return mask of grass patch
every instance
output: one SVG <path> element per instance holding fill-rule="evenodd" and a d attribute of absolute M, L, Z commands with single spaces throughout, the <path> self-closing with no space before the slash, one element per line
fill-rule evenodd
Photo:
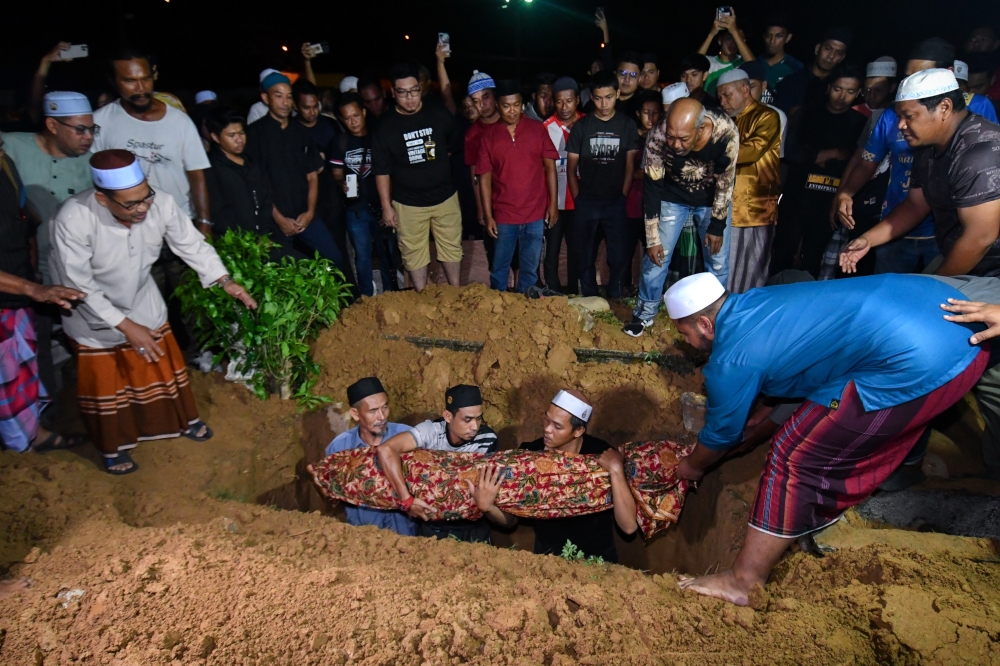
<path fill-rule="evenodd" d="M 234 501 L 243 503 L 247 503 L 250 499 L 245 494 L 239 493 L 223 488 L 209 490 L 208 495 L 214 499 L 221 501 Z"/>
<path fill-rule="evenodd" d="M 607 564 L 603 558 L 598 556 L 593 556 L 585 557 L 583 552 L 574 544 L 568 539 L 561 552 L 561 557 L 569 561 L 578 561 L 590 566 L 598 566 Z"/>
<path fill-rule="evenodd" d="M 597 311 L 591 313 L 595 321 L 603 322 L 613 326 L 622 326 L 622 321 L 610 310 L 605 310 L 603 311 Z"/>

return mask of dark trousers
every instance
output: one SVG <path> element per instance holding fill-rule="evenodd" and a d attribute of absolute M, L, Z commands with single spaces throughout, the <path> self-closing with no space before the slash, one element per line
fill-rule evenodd
<path fill-rule="evenodd" d="M 187 265 L 164 246 L 160 257 L 151 268 L 151 274 L 159 290 L 167 305 L 168 313 L 168 320 L 179 348 L 185 352 L 193 351 L 194 336 L 185 317 L 179 300 L 172 295 L 180 284 L 182 276 L 187 269 Z"/>
<path fill-rule="evenodd" d="M 814 276 L 818 277 L 822 259 L 833 233 L 828 216 L 833 197 L 833 193 L 811 192 L 804 192 L 782 201 L 772 252 L 770 275 L 774 275 L 788 269 L 800 267 Z M 796 259 L 801 246 L 801 265 L 796 267 Z"/>
<path fill-rule="evenodd" d="M 560 210 L 557 223 L 545 231 L 545 240 L 546 246 L 543 266 L 545 283 L 548 288 L 570 294 L 575 294 L 578 290 L 579 273 L 577 257 L 573 251 L 571 236 L 574 220 L 574 210 Z M 567 248 L 567 284 L 565 288 L 561 285 L 558 269 L 562 243 L 565 237 Z"/>
<path fill-rule="evenodd" d="M 629 229 L 625 211 L 625 197 L 621 196 L 610 199 L 602 199 L 580 196 L 575 201 L 574 231 L 571 235 L 578 263 L 582 296 L 598 296 L 594 258 L 598 230 L 604 231 L 610 275 L 607 294 L 611 298 L 621 298 L 627 275 L 631 268 L 630 250 L 634 249 L 634 244 L 630 245 L 629 240 L 633 236 Z"/>

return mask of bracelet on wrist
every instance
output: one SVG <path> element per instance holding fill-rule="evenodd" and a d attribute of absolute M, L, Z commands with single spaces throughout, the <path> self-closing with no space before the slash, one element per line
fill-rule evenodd
<path fill-rule="evenodd" d="M 412 495 L 405 500 L 398 503 L 400 508 L 404 512 L 408 512 L 412 506 L 415 499 Z"/>
<path fill-rule="evenodd" d="M 219 279 L 216 283 L 216 285 L 221 287 L 222 286 L 227 283 L 233 281 L 232 277 L 228 275 L 226 275 Z"/>
<path fill-rule="evenodd" d="M 205 226 L 214 227 L 214 223 L 208 219 L 204 218 L 197 218 L 196 220 L 195 218 L 195 223 L 200 224 L 207 225 Z"/>

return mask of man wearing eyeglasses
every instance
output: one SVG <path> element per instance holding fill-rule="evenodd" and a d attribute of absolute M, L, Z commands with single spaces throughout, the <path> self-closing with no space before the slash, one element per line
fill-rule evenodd
<path fill-rule="evenodd" d="M 449 155 L 458 151 L 461 139 L 452 116 L 443 105 L 424 105 L 417 67 L 408 63 L 399 63 L 389 71 L 396 107 L 382 115 L 372 143 L 372 166 L 382 207 L 382 224 L 397 230 L 403 265 L 417 291 L 422 291 L 427 282 L 430 259 L 429 234 L 433 233 L 438 258 L 450 285 L 458 286 L 460 277 L 462 222 L 456 187 L 452 181 Z"/>
<path fill-rule="evenodd" d="M 615 107 L 618 112 L 639 126 L 636 113 L 638 109 L 636 93 L 639 89 L 639 78 L 643 65 L 642 58 L 637 52 L 627 52 L 620 58 L 615 71 L 618 81 L 618 95 Z"/>
<path fill-rule="evenodd" d="M 37 268 L 45 285 L 53 284 L 49 272 L 49 223 L 61 204 L 71 196 L 92 187 L 87 154 L 100 128 L 95 125 L 89 100 L 82 93 L 53 91 L 44 96 L 43 110 L 45 115 L 44 125 L 38 133 L 7 133 L 2 136 L 7 155 L 15 164 L 26 192 L 29 215 L 37 226 Z M 51 335 L 56 314 L 53 308 L 36 307 L 36 334 L 38 338 L 38 355 L 39 375 L 50 396 L 58 397 L 58 388 L 52 353 Z"/>
<path fill-rule="evenodd" d="M 69 198 L 53 218 L 51 229 L 53 279 L 86 294 L 79 305 L 61 319 L 67 335 L 76 343 L 78 354 L 78 397 L 81 415 L 92 441 L 104 457 L 105 470 L 116 475 L 131 473 L 138 468 L 128 452 L 141 440 L 184 436 L 199 442 L 210 439 L 213 431 L 199 418 L 188 379 L 185 361 L 167 321 L 167 307 L 150 272 L 165 242 L 174 253 L 197 273 L 204 288 L 218 287 L 250 309 L 257 305 L 247 291 L 230 277 L 214 249 L 198 233 L 183 210 L 169 193 L 157 193 L 149 184 L 136 156 L 124 149 L 95 152 L 88 163 L 96 187 Z"/>

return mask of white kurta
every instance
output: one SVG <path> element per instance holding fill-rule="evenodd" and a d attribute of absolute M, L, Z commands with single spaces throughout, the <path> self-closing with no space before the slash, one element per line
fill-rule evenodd
<path fill-rule="evenodd" d="M 50 267 L 54 283 L 76 288 L 88 296 L 62 320 L 65 333 L 81 345 L 100 348 L 110 348 L 126 343 L 126 337 L 115 327 L 127 318 L 152 330 L 167 322 L 167 307 L 151 274 L 151 267 L 159 257 L 164 239 L 175 254 L 197 272 L 203 286 L 207 288 L 228 272 L 214 249 L 209 245 L 169 194 L 158 191 L 144 221 L 127 228 L 96 200 L 94 189 L 72 196 L 60 208 L 50 225 L 51 254 Z"/>

